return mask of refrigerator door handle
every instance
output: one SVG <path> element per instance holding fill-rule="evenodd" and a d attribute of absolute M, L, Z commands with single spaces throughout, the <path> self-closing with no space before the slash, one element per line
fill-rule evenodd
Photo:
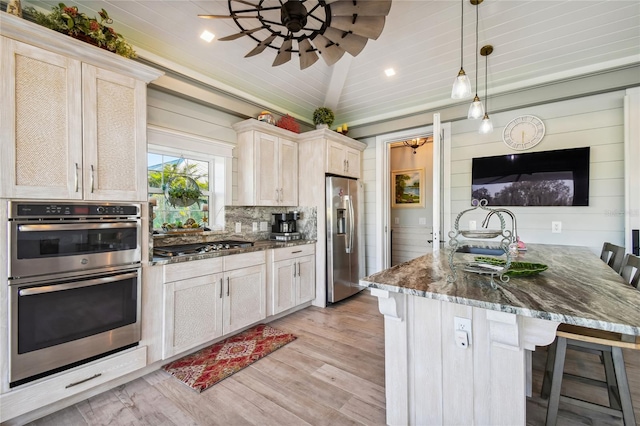
<path fill-rule="evenodd" d="M 346 253 L 352 253 L 353 248 L 354 230 L 354 216 L 355 214 L 351 197 L 347 197 L 348 207 L 348 232 L 346 238 Z"/>

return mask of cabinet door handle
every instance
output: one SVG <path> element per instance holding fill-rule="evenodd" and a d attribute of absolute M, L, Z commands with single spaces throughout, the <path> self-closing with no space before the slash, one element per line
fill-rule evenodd
<path fill-rule="evenodd" d="M 343 172 L 346 172 L 347 171 L 346 160 L 343 160 Z"/>
<path fill-rule="evenodd" d="M 230 294 L 230 279 L 231 278 L 227 277 L 227 291 L 226 295 L 229 296 Z"/>
<path fill-rule="evenodd" d="M 94 167 L 95 166 L 91 165 L 91 170 L 90 183 L 91 193 L 95 192 L 94 191 Z"/>
<path fill-rule="evenodd" d="M 346 161 L 346 170 L 348 173 L 349 169 L 349 164 L 348 160 L 344 160 Z"/>
<path fill-rule="evenodd" d="M 222 300 L 223 296 L 223 280 L 224 279 L 220 278 L 220 297 Z"/>
<path fill-rule="evenodd" d="M 75 163 L 75 176 L 74 180 L 75 192 L 78 192 L 79 188 L 79 184 L 78 167 L 78 163 Z"/>
<path fill-rule="evenodd" d="M 297 263 L 298 271 L 298 276 L 300 276 L 300 262 Z"/>
<path fill-rule="evenodd" d="M 295 278 L 297 276 L 296 273 L 296 263 L 294 263 L 293 266 L 293 277 Z"/>

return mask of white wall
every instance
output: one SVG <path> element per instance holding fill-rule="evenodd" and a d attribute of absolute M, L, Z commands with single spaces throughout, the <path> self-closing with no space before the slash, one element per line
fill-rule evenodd
<path fill-rule="evenodd" d="M 546 134 L 542 142 L 528 152 L 532 152 L 591 146 L 590 183 L 590 205 L 586 207 L 517 207 L 509 208 L 517 215 L 519 236 L 526 243 L 539 243 L 586 246 L 599 253 L 604 240 L 624 246 L 624 126 L 623 104 L 624 90 L 608 93 L 491 114 L 495 129 L 491 135 L 481 135 L 477 134 L 478 122 L 469 120 L 454 121 L 451 125 L 451 206 L 444 206 L 444 211 L 451 211 L 452 222 L 460 211 L 469 208 L 471 196 L 471 166 L 473 157 L 501 155 L 513 152 L 502 141 L 502 130 L 511 119 L 523 114 L 536 115 L 545 122 Z M 375 247 L 375 179 L 375 136 L 361 140 L 368 145 L 363 157 L 365 192 L 365 232 L 367 264 L 367 275 L 376 272 Z M 562 234 L 551 234 L 551 221 L 562 221 Z M 476 219 L 479 226 L 485 215 L 478 215 Z M 445 236 L 450 229 L 442 229 Z M 465 220 L 472 217 L 465 215 Z"/>
<path fill-rule="evenodd" d="M 451 167 L 451 203 L 452 221 L 460 211 L 469 207 L 472 158 L 513 153 L 502 141 L 502 129 L 512 119 L 523 114 L 532 114 L 542 119 L 546 127 L 545 137 L 537 146 L 525 152 L 534 152 L 591 146 L 589 206 L 581 207 L 508 207 L 517 216 L 519 237 L 526 243 L 538 243 L 586 246 L 599 253 L 604 240 L 624 246 L 624 131 L 623 100 L 624 92 L 620 91 L 511 111 L 492 115 L 495 131 L 489 135 L 478 135 L 477 123 L 467 120 L 454 123 L 452 128 Z M 551 221 L 562 221 L 562 233 L 551 233 Z M 483 214 L 477 220 L 482 221 Z M 469 226 L 461 223 L 461 227 Z"/>

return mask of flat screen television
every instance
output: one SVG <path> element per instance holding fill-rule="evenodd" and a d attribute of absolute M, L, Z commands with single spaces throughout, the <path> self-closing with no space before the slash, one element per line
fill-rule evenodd
<path fill-rule="evenodd" d="M 589 177 L 590 147 L 580 148 L 476 158 L 472 159 L 472 199 L 487 199 L 489 206 L 589 206 Z"/>

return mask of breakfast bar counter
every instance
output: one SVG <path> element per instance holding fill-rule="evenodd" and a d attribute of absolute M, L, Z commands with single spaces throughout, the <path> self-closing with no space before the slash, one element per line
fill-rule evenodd
<path fill-rule="evenodd" d="M 387 424 L 499 424 L 510 425 L 526 423 L 526 396 L 530 391 L 530 351 L 553 342 L 559 322 L 633 335 L 640 335 L 640 291 L 632 287 L 587 248 L 571 246 L 532 245 L 514 261 L 546 264 L 549 268 L 540 274 L 527 277 L 511 277 L 507 284 L 496 279 L 497 289 L 491 288 L 488 277 L 458 270 L 454 280 L 446 280 L 452 274 L 447 250 L 437 251 L 372 275 L 361 280 L 379 300 L 379 310 L 385 317 L 385 337 Z M 474 255 L 457 253 L 455 258 L 473 261 Z M 470 325 L 459 319 L 470 319 Z"/>

